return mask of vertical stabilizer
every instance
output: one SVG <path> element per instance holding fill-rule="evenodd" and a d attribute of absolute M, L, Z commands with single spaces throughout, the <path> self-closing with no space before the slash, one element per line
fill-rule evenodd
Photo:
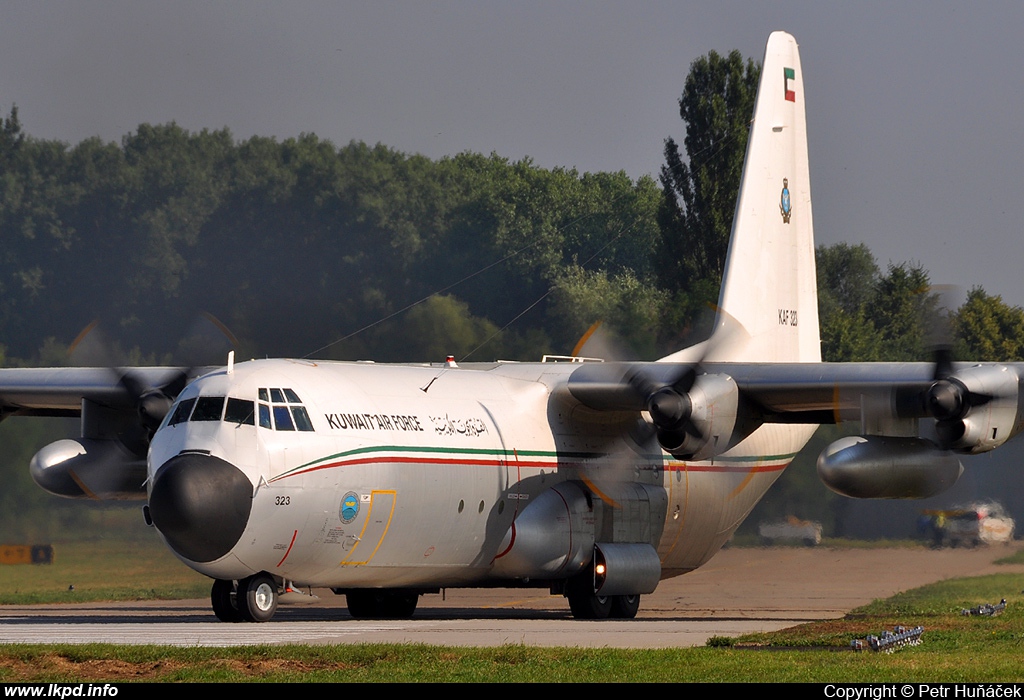
<path fill-rule="evenodd" d="M 796 40 L 785 32 L 775 32 L 768 38 L 725 268 L 715 332 L 727 334 L 729 341 L 709 344 L 706 361 L 820 362 L 820 346 L 812 217 L 802 70 Z"/>

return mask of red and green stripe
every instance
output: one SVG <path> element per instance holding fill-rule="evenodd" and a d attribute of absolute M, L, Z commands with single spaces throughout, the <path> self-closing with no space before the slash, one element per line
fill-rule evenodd
<path fill-rule="evenodd" d="M 586 452 L 457 448 L 456 448 L 393 445 L 359 448 L 323 457 L 296 467 L 271 479 L 271 482 L 322 470 L 374 464 L 414 464 L 425 465 L 539 468 L 582 467 L 593 461 L 609 457 L 606 453 Z M 683 462 L 669 455 L 662 455 L 662 467 L 668 471 L 735 473 L 748 473 L 782 471 L 796 455 L 792 454 L 782 455 L 731 457 L 725 459 L 700 462 Z M 654 454 L 650 459 L 658 459 Z"/>

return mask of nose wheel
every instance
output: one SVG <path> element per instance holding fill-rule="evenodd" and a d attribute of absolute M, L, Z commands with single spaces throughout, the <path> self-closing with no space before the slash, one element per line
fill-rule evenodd
<path fill-rule="evenodd" d="M 211 602 L 214 613 L 221 622 L 241 622 L 243 619 L 237 605 L 236 594 L 236 582 L 231 580 L 218 580 L 214 581 L 211 592 Z"/>
<path fill-rule="evenodd" d="M 215 580 L 211 592 L 211 601 L 214 612 L 218 619 L 225 622 L 264 622 L 270 620 L 276 611 L 279 593 L 277 583 L 269 574 L 260 573 L 238 581 L 226 580 Z"/>

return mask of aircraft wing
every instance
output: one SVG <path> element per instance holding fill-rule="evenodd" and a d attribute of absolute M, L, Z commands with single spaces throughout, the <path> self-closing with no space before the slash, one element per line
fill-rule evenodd
<path fill-rule="evenodd" d="M 794 423 L 827 424 L 860 419 L 866 432 L 877 435 L 906 435 L 910 425 L 896 423 L 932 417 L 946 434 L 944 447 L 972 453 L 993 449 L 1024 427 L 1020 386 L 1024 364 L 954 363 L 944 367 L 933 363 L 702 363 L 655 362 L 651 363 L 584 363 L 570 375 L 566 389 L 578 402 L 598 411 L 647 410 L 658 428 L 689 431 L 695 439 L 702 430 L 689 424 L 699 408 L 709 422 L 713 414 L 731 411 L 746 415 L 753 423 Z M 670 440 L 665 449 L 674 453 Z"/>
<path fill-rule="evenodd" d="M 696 461 L 714 459 L 751 436 L 764 424 L 826 424 L 858 420 L 861 435 L 843 437 L 825 448 L 818 460 L 819 475 L 833 490 L 855 497 L 925 497 L 940 492 L 956 481 L 962 468 L 955 454 L 977 454 L 997 448 L 1024 428 L 1024 403 L 1020 389 L 1024 365 L 1009 363 L 702 363 L 659 362 L 655 363 L 586 363 L 572 373 L 565 388 L 576 401 L 596 411 L 645 411 L 662 448 L 679 459 Z"/>
<path fill-rule="evenodd" d="M 889 392 L 903 394 L 926 392 L 935 380 L 935 365 L 930 363 L 707 363 L 699 366 L 699 374 L 729 378 L 745 398 L 757 406 L 764 422 L 835 423 L 836 411 L 861 410 L 861 396 Z M 583 404 L 599 410 L 646 410 L 648 397 L 655 390 L 676 385 L 695 365 L 669 362 L 643 363 L 585 363 L 572 373 L 568 383 L 568 391 Z"/>
<path fill-rule="evenodd" d="M 163 387 L 185 371 L 191 378 L 206 371 L 171 367 L 93 368 L 70 367 L 66 368 L 0 368 L 0 419 L 13 415 L 40 416 L 80 416 L 82 409 L 82 401 L 87 400 L 103 406 L 127 409 L 133 408 L 137 397 L 132 393 Z"/>
<path fill-rule="evenodd" d="M 706 371 L 725 374 L 735 380 L 741 393 L 762 408 L 764 422 L 782 422 L 833 423 L 859 418 L 865 397 L 891 396 L 910 399 L 924 394 L 935 380 L 935 365 L 931 363 L 791 363 L 765 364 L 725 364 L 709 366 Z"/>

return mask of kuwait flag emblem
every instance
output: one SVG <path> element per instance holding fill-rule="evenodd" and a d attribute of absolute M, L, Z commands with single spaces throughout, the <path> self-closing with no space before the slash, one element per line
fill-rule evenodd
<path fill-rule="evenodd" d="M 796 97 L 794 88 L 795 76 L 795 69 L 786 67 L 788 68 L 784 68 L 784 76 L 785 100 L 795 102 Z"/>

